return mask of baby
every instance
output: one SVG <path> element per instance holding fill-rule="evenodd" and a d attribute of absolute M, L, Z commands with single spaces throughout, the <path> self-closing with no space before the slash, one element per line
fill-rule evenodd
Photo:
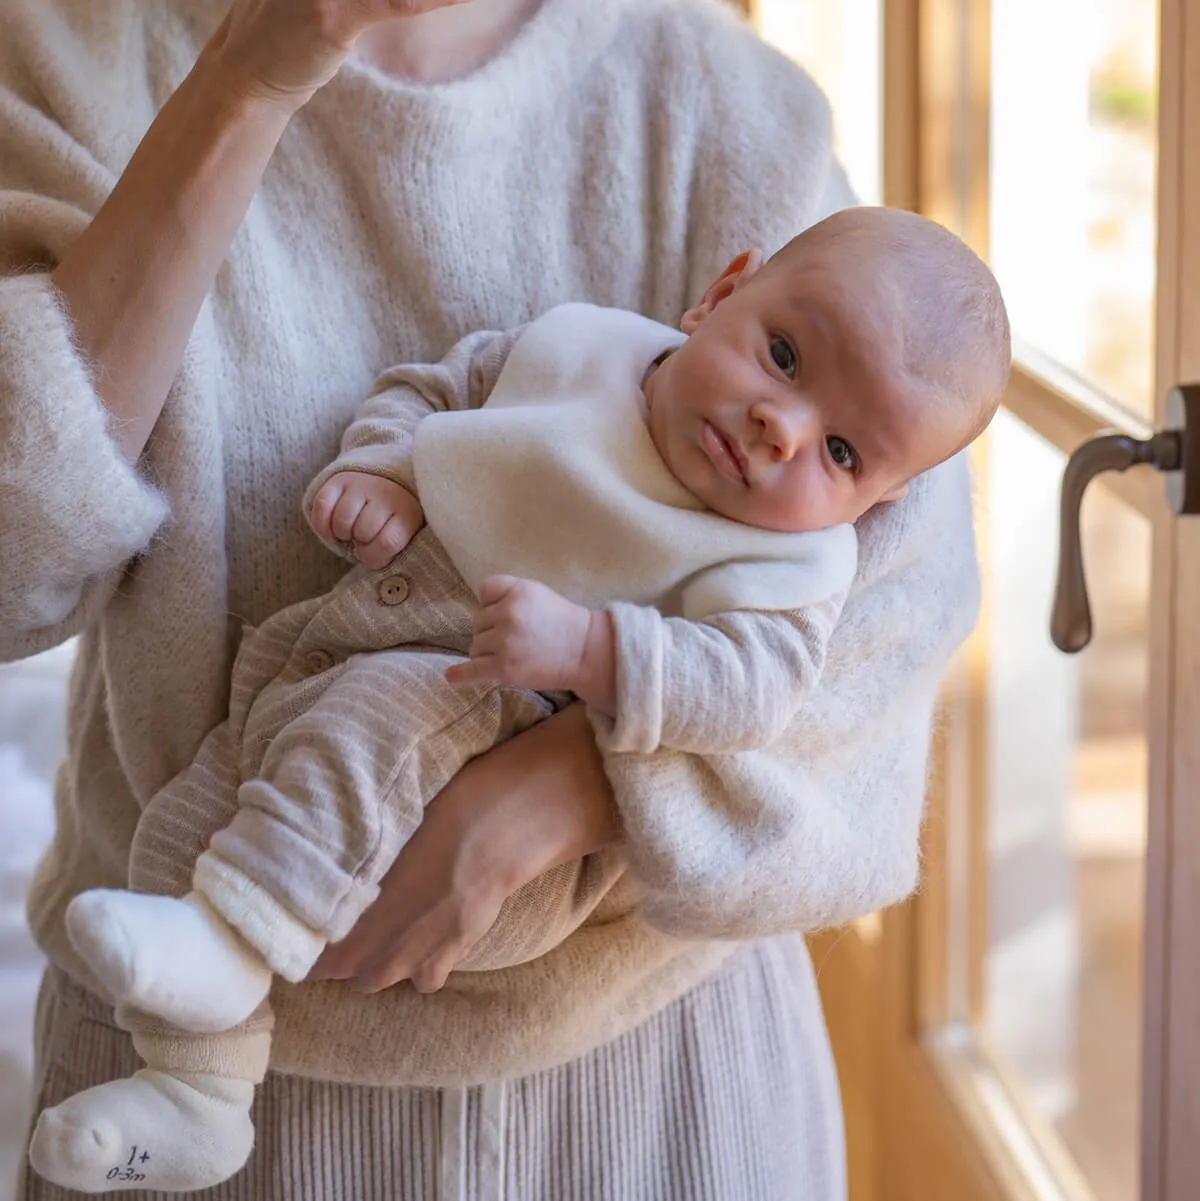
<path fill-rule="evenodd" d="M 768 262 L 755 250 L 738 256 L 682 320 L 682 333 L 628 312 L 568 304 L 511 333 L 470 335 L 438 365 L 397 367 L 385 374 L 344 438 L 342 455 L 312 482 L 305 501 L 316 534 L 362 561 L 329 595 L 291 607 L 246 633 L 234 667 L 229 717 L 152 805 L 193 804 L 199 794 L 229 818 L 196 861 L 191 892 L 180 898 L 99 889 L 77 897 L 67 913 L 71 941 L 117 1003 L 212 1037 L 215 1072 L 178 1074 L 155 1066 L 80 1094 L 42 1115 L 30 1153 L 36 1168 L 54 1181 L 93 1192 L 129 1186 L 111 1171 L 128 1145 L 158 1144 L 140 1188 L 204 1188 L 237 1172 L 254 1143 L 249 1114 L 256 1071 L 221 1058 L 221 1035 L 263 1005 L 274 973 L 302 981 L 328 942 L 343 939 L 378 893 L 379 882 L 435 795 L 467 760 L 542 719 L 573 695 L 586 702 L 610 775 L 628 752 L 740 755 L 777 742 L 819 680 L 827 641 L 856 573 L 855 521 L 874 506 L 903 498 L 910 480 L 961 450 L 986 427 L 1000 400 L 1009 368 L 1009 323 L 989 270 L 948 231 L 909 213 L 863 208 L 836 214 L 801 234 Z M 542 931 L 512 945 L 476 948 L 466 966 L 500 968 L 547 950 Z"/>

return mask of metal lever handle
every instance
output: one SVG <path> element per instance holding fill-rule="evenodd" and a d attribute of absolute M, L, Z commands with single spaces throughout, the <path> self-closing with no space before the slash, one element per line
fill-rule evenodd
<path fill-rule="evenodd" d="M 1064 473 L 1060 505 L 1060 550 L 1050 633 L 1056 648 L 1071 654 L 1082 650 L 1092 638 L 1092 619 L 1085 578 L 1080 529 L 1080 509 L 1085 490 L 1095 475 L 1108 470 L 1122 471 L 1144 464 L 1166 473 L 1169 503 L 1176 514 L 1200 513 L 1200 383 L 1173 387 L 1167 398 L 1167 428 L 1142 441 L 1119 433 L 1097 435 L 1080 446 L 1071 456 Z"/>

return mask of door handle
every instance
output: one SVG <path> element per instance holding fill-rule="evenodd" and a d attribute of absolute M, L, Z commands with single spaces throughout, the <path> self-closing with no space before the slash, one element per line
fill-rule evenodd
<path fill-rule="evenodd" d="M 1063 477 L 1060 504 L 1060 543 L 1057 575 L 1051 621 L 1051 636 L 1056 648 L 1067 653 L 1077 653 L 1091 641 L 1093 627 L 1081 546 L 1080 509 L 1085 490 L 1094 477 L 1104 471 L 1122 471 L 1145 464 L 1165 473 L 1167 496 L 1172 510 L 1179 515 L 1200 513 L 1200 383 L 1174 386 L 1167 395 L 1166 428 L 1143 440 L 1118 433 L 1099 434 L 1079 446 L 1069 458 Z"/>

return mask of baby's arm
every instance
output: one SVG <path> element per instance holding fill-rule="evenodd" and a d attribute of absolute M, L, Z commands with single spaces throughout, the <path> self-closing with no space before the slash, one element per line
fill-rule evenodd
<path fill-rule="evenodd" d="M 464 337 L 439 363 L 399 365 L 384 371 L 342 437 L 341 452 L 308 486 L 303 507 L 316 534 L 337 551 L 351 544 L 357 557 L 369 567 L 382 567 L 406 545 L 425 520 L 416 496 L 412 457 L 414 436 L 419 422 L 433 412 L 480 408 L 489 396 L 513 345 L 523 331 L 523 327 L 504 333 L 481 331 Z"/>
<path fill-rule="evenodd" d="M 701 621 L 664 617 L 652 608 L 621 603 L 599 612 L 574 604 L 536 581 L 498 575 L 483 582 L 470 661 L 447 670 L 451 683 L 490 678 L 513 686 L 573 692 L 590 706 L 601 749 L 614 753 L 651 753 L 661 748 L 700 754 L 733 754 L 774 743 L 819 681 L 828 639 L 843 605 L 841 595 L 789 612 L 738 611 L 718 614 Z"/>

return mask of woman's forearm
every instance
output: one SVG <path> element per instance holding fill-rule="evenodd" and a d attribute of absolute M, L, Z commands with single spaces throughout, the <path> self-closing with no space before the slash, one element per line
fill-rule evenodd
<path fill-rule="evenodd" d="M 506 898 L 553 867 L 580 859 L 620 838 L 617 814 L 583 705 L 577 704 L 467 763 L 430 804 L 421 823 L 380 883 L 380 895 L 345 940 L 328 948 L 313 973 L 316 978 L 346 979 L 371 992 L 410 978 L 421 991 L 435 991 L 495 922 Z"/>
<path fill-rule="evenodd" d="M 619 839 L 621 832 L 617 809 L 583 704 L 574 705 L 471 762 L 451 785 L 463 839 L 462 860 L 484 875 L 494 877 L 507 895 L 551 868 L 580 858 Z M 472 778 L 480 781 L 479 789 L 472 788 Z"/>
<path fill-rule="evenodd" d="M 236 86 L 215 61 L 204 54 L 155 120 L 111 194 L 88 227 L 51 274 L 70 316 L 78 345 L 91 365 L 99 397 L 111 414 L 110 431 L 128 461 L 137 460 L 157 420 L 178 369 L 194 322 L 294 107 Z"/>

